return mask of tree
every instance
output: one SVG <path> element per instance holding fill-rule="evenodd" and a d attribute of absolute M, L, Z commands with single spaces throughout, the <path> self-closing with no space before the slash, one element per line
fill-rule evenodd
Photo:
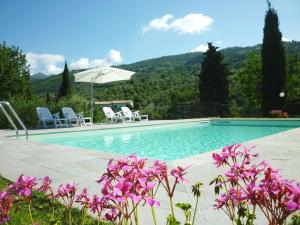
<path fill-rule="evenodd" d="M 65 62 L 64 70 L 62 74 L 62 82 L 60 88 L 59 97 L 66 97 L 66 96 L 70 97 L 72 94 L 72 86 L 70 78 L 69 70 L 68 69 L 67 63 Z"/>
<path fill-rule="evenodd" d="M 300 104 L 300 59 L 296 58 L 297 57 L 290 56 L 287 60 L 287 70 L 288 68 L 287 75 L 286 84 L 287 96 L 286 100 L 289 102 L 293 102 L 298 101 Z"/>
<path fill-rule="evenodd" d="M 29 67 L 27 64 L 26 57 L 18 47 L 12 46 L 7 46 L 5 42 L 2 44 L 0 44 L 0 92 L 1 100 L 8 100 L 12 97 L 21 96 L 28 98 L 32 97 L 32 89 L 30 80 L 30 76 Z"/>
<path fill-rule="evenodd" d="M 300 60 L 296 57 L 291 56 L 287 58 L 287 68 L 286 89 L 286 105 L 285 110 L 290 114 L 299 115 L 300 113 Z"/>
<path fill-rule="evenodd" d="M 261 52 L 262 62 L 262 111 L 264 115 L 268 115 L 269 111 L 276 109 L 281 109 L 284 103 L 279 94 L 284 90 L 285 86 L 286 66 L 285 57 L 285 53 L 284 48 L 282 42 L 282 35 L 279 29 L 279 20 L 276 12 L 271 6 L 270 2 L 268 0 L 268 9 L 266 13 L 265 19 L 264 34 L 262 48 Z"/>
<path fill-rule="evenodd" d="M 245 62 L 241 64 L 241 66 L 239 70 L 231 76 L 230 88 L 231 108 L 233 112 L 232 113 L 236 115 L 243 116 L 256 116 L 260 115 L 261 105 L 261 62 L 259 54 L 255 53 L 250 53 L 247 57 Z M 234 109 L 231 107 L 234 106 Z"/>
<path fill-rule="evenodd" d="M 228 103 L 228 92 L 229 94 L 228 85 L 228 77 L 230 73 L 228 69 L 226 64 L 223 63 L 223 56 L 218 50 L 217 52 L 218 47 L 213 46 L 212 43 L 208 43 L 208 50 L 204 53 L 205 57 L 201 65 L 201 72 L 199 77 L 199 81 L 200 101 L 203 102 L 214 102 L 226 104 Z"/>

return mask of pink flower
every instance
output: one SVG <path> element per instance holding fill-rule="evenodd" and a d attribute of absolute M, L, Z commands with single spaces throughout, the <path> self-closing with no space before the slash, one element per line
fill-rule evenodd
<path fill-rule="evenodd" d="M 71 195 L 69 196 L 74 196 L 77 189 L 76 184 L 73 182 L 66 184 L 61 184 L 58 189 L 57 197 L 65 197 Z"/>
<path fill-rule="evenodd" d="M 116 208 L 112 208 L 111 207 L 110 212 L 106 213 L 105 216 L 105 220 L 111 221 L 115 221 L 117 218 L 117 217 L 120 213 L 118 209 Z"/>
<path fill-rule="evenodd" d="M 146 202 L 150 205 L 148 206 L 154 206 L 159 207 L 160 206 L 160 202 L 150 197 L 145 197 Z"/>
<path fill-rule="evenodd" d="M 222 208 L 226 203 L 227 205 L 228 198 L 226 194 L 222 194 L 221 196 L 216 199 L 216 204 L 215 202 L 214 207 L 215 209 L 219 209 Z"/>
<path fill-rule="evenodd" d="M 162 178 L 166 176 L 167 176 L 167 167 L 166 163 L 158 161 L 157 159 L 154 163 L 153 168 L 152 166 L 152 170 L 151 172 L 156 175 Z"/>
<path fill-rule="evenodd" d="M 101 214 L 101 213 L 103 210 L 105 206 L 105 200 L 107 199 L 103 198 L 98 197 L 100 196 L 94 195 L 92 199 L 89 204 L 89 207 L 93 213 L 98 213 L 99 217 Z"/>
<path fill-rule="evenodd" d="M 137 204 L 142 200 L 142 196 L 141 195 L 131 194 L 133 193 L 128 193 L 128 196 L 132 199 L 135 204 Z"/>
<path fill-rule="evenodd" d="M 113 193 L 109 196 L 113 199 L 117 199 L 120 202 L 124 202 L 128 196 L 128 195 L 130 188 L 134 185 L 130 182 L 127 182 L 124 178 L 117 183 L 113 189 Z"/>
<path fill-rule="evenodd" d="M 215 163 L 217 167 L 219 167 L 227 162 L 227 157 L 228 159 L 227 155 L 220 153 L 222 154 L 214 153 L 213 152 L 212 158 L 216 161 L 213 163 Z"/>
<path fill-rule="evenodd" d="M 184 183 L 188 183 L 188 180 L 185 179 L 184 176 L 187 172 L 186 171 L 187 168 L 183 168 L 179 166 L 176 168 L 171 170 L 171 172 L 170 172 L 172 176 L 176 178 L 176 182 L 179 183 L 179 181 Z"/>
<path fill-rule="evenodd" d="M 9 194 L 10 193 L 3 191 L 2 193 L 0 190 L 0 224 L 6 223 L 6 222 L 10 220 L 10 218 L 9 213 L 13 205 L 14 199 L 13 195 Z"/>
<path fill-rule="evenodd" d="M 224 186 L 226 186 L 225 193 L 222 193 L 220 197 L 216 199 L 216 204 L 214 205 L 216 209 L 223 209 L 232 220 L 235 208 L 230 206 L 236 206 L 241 203 L 243 205 L 253 204 L 258 206 L 266 217 L 270 224 L 282 224 L 291 213 L 300 209 L 300 191 L 299 184 L 295 185 L 293 182 L 282 179 L 278 170 L 273 168 L 265 161 L 255 164 L 250 162 L 259 155 L 257 154 L 250 153 L 251 148 L 244 147 L 240 149 L 241 145 L 226 146 L 220 154 L 213 154 L 213 158 L 217 167 L 221 166 L 225 166 L 229 167 L 229 171 L 225 172 L 225 177 L 217 178 L 214 180 L 216 193 L 220 192 Z"/>
<path fill-rule="evenodd" d="M 286 185 L 290 192 L 291 192 L 289 201 L 288 201 L 287 205 L 287 209 L 292 212 L 300 210 L 300 186 L 299 184 L 295 185 L 290 183 L 286 183 Z"/>
<path fill-rule="evenodd" d="M 230 163 L 228 161 L 230 158 L 234 163 L 236 160 L 236 158 L 240 153 L 237 152 L 238 148 L 242 145 L 238 144 L 232 144 L 234 145 L 226 146 L 225 146 L 222 150 L 220 154 L 216 153 L 213 153 L 212 159 L 213 158 L 217 167 L 221 167 L 219 166 L 223 165 Z"/>
<path fill-rule="evenodd" d="M 71 208 L 75 199 L 75 195 L 77 190 L 76 184 L 73 182 L 66 184 L 62 184 L 58 187 L 57 194 L 53 195 L 53 198 L 61 198 L 65 204 L 68 208 Z"/>
<path fill-rule="evenodd" d="M 41 192 L 45 192 L 43 193 L 48 192 L 46 191 L 50 189 L 50 185 L 52 182 L 51 178 L 47 176 L 45 176 L 42 181 L 42 184 L 37 190 Z"/>
<path fill-rule="evenodd" d="M 76 197 L 76 202 L 80 203 L 83 207 L 88 207 L 90 202 L 90 199 L 88 197 L 87 188 L 83 188 L 82 192 L 78 195 Z"/>
<path fill-rule="evenodd" d="M 133 208 L 128 208 L 132 201 L 135 205 L 147 203 L 153 205 L 157 205 L 159 204 L 152 195 L 152 190 L 160 181 L 157 176 L 167 175 L 166 165 L 164 163 L 156 162 L 154 168 L 146 168 L 145 164 L 147 159 L 143 158 L 139 158 L 134 154 L 118 160 L 109 160 L 106 172 L 96 181 L 102 185 L 101 191 L 106 203 L 101 205 L 101 211 L 97 207 L 97 203 L 104 201 L 96 197 L 92 200 L 93 204 L 90 204 L 92 211 L 99 213 L 105 212 L 104 220 L 113 220 L 122 213 L 125 218 L 132 213 Z"/>
<path fill-rule="evenodd" d="M 30 176 L 20 175 L 20 176 L 17 181 L 9 186 L 9 190 L 13 192 L 13 193 L 17 193 L 19 196 L 30 197 L 32 193 L 33 187 L 37 184 L 36 182 L 37 178 L 32 176 Z"/>

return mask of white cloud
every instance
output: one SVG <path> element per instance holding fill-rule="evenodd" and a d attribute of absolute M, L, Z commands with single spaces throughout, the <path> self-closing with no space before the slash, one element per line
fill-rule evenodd
<path fill-rule="evenodd" d="M 201 33 L 209 29 L 213 21 L 213 19 L 200 13 L 196 14 L 188 14 L 182 18 L 179 18 L 172 21 L 173 17 L 171 14 L 167 14 L 160 18 L 153 19 L 153 20 L 148 23 L 148 25 L 143 27 L 143 33 L 147 32 L 151 30 L 160 30 L 165 31 L 172 30 L 177 32 L 181 34 L 192 34 Z"/>
<path fill-rule="evenodd" d="M 208 49 L 208 45 L 206 44 L 201 44 L 197 46 L 197 47 L 190 51 L 193 52 L 206 52 Z"/>
<path fill-rule="evenodd" d="M 106 60 L 108 64 L 119 63 L 121 63 L 123 60 L 120 52 L 116 50 L 112 49 L 108 52 L 108 53 L 105 59 L 105 62 Z"/>
<path fill-rule="evenodd" d="M 161 30 L 166 31 L 170 29 L 170 24 L 168 24 L 168 21 L 174 18 L 173 17 L 171 14 L 167 14 L 163 16 L 164 17 L 153 19 L 153 20 L 149 22 L 147 26 L 143 27 L 143 33 L 144 33 L 151 30 Z"/>
<path fill-rule="evenodd" d="M 122 62 L 123 60 L 120 52 L 116 50 L 112 49 L 111 49 L 103 59 L 96 59 L 90 60 L 87 58 L 81 58 L 78 60 L 72 61 L 72 63 L 70 65 L 70 69 L 85 69 L 92 68 L 103 65 L 107 65 L 118 64 Z"/>
<path fill-rule="evenodd" d="M 208 30 L 213 21 L 213 19 L 209 17 L 202 14 L 189 14 L 185 16 L 185 17 L 177 19 L 176 20 L 172 22 L 171 27 L 176 31 L 183 34 L 187 33 L 190 34 L 200 33 L 206 30 Z"/>
<path fill-rule="evenodd" d="M 47 65 L 46 68 L 47 73 L 45 74 L 57 74 L 62 72 L 63 70 L 63 69 L 55 65 L 49 64 L 51 65 Z"/>
<path fill-rule="evenodd" d="M 36 71 L 38 70 L 46 74 L 60 73 L 63 69 L 57 66 L 57 64 L 64 62 L 65 60 L 64 56 L 57 54 L 38 54 L 31 52 L 27 52 L 26 55 L 27 62 L 30 67 L 30 70 L 31 74 L 38 72 Z"/>
<path fill-rule="evenodd" d="M 285 42 L 292 42 L 292 40 L 288 38 L 284 37 L 282 37 L 282 41 Z"/>
<path fill-rule="evenodd" d="M 201 44 L 196 47 L 195 48 L 190 51 L 192 52 L 206 52 L 208 49 L 208 45 L 207 43 L 205 44 Z M 213 42 L 213 45 L 218 46 L 223 44 L 224 43 L 220 40 Z"/>
<path fill-rule="evenodd" d="M 88 58 L 80 58 L 79 60 L 75 61 L 73 61 L 70 65 L 70 69 L 85 69 L 89 68 L 90 65 L 89 60 Z"/>
<path fill-rule="evenodd" d="M 63 62 L 65 61 L 65 57 L 63 55 L 55 54 L 39 54 L 31 52 L 27 52 L 26 55 L 27 63 L 30 67 L 30 73 L 33 74 L 39 72 L 49 75 L 50 74 L 57 74 L 63 71 Z M 92 68 L 103 65 L 107 65 L 118 64 L 122 62 L 123 60 L 120 52 L 114 49 L 110 49 L 104 58 L 100 59 L 95 59 L 91 60 L 83 57 L 77 60 L 71 62 L 69 66 L 70 69 L 85 69 Z"/>

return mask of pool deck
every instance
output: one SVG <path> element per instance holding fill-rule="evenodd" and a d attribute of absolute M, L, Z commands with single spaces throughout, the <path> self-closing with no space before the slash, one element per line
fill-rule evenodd
<path fill-rule="evenodd" d="M 94 181 L 104 172 L 109 159 L 121 157 L 115 154 L 87 151 L 83 149 L 64 146 L 26 141 L 12 137 L 15 133 L 10 130 L 0 130 L 0 174 L 5 177 L 11 180 L 16 180 L 20 174 L 30 175 L 40 177 L 47 175 L 53 179 L 55 187 L 62 183 L 73 181 L 81 188 L 86 185 L 89 189 L 90 194 L 100 194 L 100 188 Z M 209 182 L 215 177 L 223 171 L 214 168 L 211 156 L 212 152 L 207 152 L 193 157 L 167 162 L 170 167 L 177 165 L 184 166 L 191 166 L 186 178 L 190 181 L 188 185 L 179 184 L 175 196 L 174 202 L 188 202 L 193 203 L 193 199 L 191 193 L 191 185 L 200 180 L 204 184 L 200 201 L 200 209 L 197 215 L 197 220 L 196 224 L 221 225 L 231 224 L 221 211 L 216 211 L 212 209 L 215 197 L 213 191 L 213 187 L 209 186 Z M 247 142 L 244 145 L 251 146 L 256 146 L 255 151 L 260 153 L 260 158 L 268 160 L 273 166 L 279 168 L 284 177 L 300 181 L 300 127 Z M 133 126 L 150 125 L 198 121 L 208 122 L 208 119 L 194 119 L 190 120 L 160 121 L 151 121 L 139 123 L 125 124 L 107 124 L 95 125 L 92 127 L 30 130 L 28 134 L 36 134 L 54 132 L 79 131 L 95 129 L 107 129 Z M 162 193 L 158 193 L 158 198 L 162 204 L 156 211 L 158 219 L 158 224 L 165 224 L 165 219 L 170 210 L 166 195 Z M 140 220 L 142 225 L 152 224 L 150 209 L 146 208 L 140 214 Z M 183 213 L 176 210 L 176 214 L 183 219 Z M 265 222 L 259 218 L 256 224 L 262 224 Z"/>

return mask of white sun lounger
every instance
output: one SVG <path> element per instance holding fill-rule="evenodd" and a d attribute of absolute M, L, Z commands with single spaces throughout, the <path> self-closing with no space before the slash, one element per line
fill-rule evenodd
<path fill-rule="evenodd" d="M 141 115 L 140 116 L 139 111 L 135 111 L 133 112 L 127 107 L 121 107 L 122 113 L 123 113 L 123 117 L 124 121 L 127 121 L 132 122 L 136 120 L 136 119 L 140 121 L 148 121 L 148 115 Z"/>
<path fill-rule="evenodd" d="M 43 125 L 44 128 L 48 128 L 47 124 L 52 123 L 56 129 L 58 127 L 63 127 L 63 126 L 67 127 L 68 125 L 67 121 L 64 119 L 60 119 L 59 117 L 59 113 L 51 114 L 51 113 L 48 108 L 44 107 L 37 107 L 36 112 L 37 112 L 38 120 L 38 126 Z"/>
<path fill-rule="evenodd" d="M 72 126 L 72 122 L 76 122 L 77 127 L 79 125 L 81 126 L 92 125 L 91 117 L 83 117 L 83 112 L 78 113 L 76 114 L 72 108 L 68 107 L 63 107 L 62 110 L 63 115 L 67 120 L 70 126 Z"/>
<path fill-rule="evenodd" d="M 124 120 L 122 115 L 121 112 L 116 112 L 116 113 L 109 107 L 103 107 L 103 111 L 105 115 L 106 119 L 106 123 L 110 122 L 108 121 L 113 122 L 118 122 L 116 121 L 121 120 L 123 122 Z"/>

